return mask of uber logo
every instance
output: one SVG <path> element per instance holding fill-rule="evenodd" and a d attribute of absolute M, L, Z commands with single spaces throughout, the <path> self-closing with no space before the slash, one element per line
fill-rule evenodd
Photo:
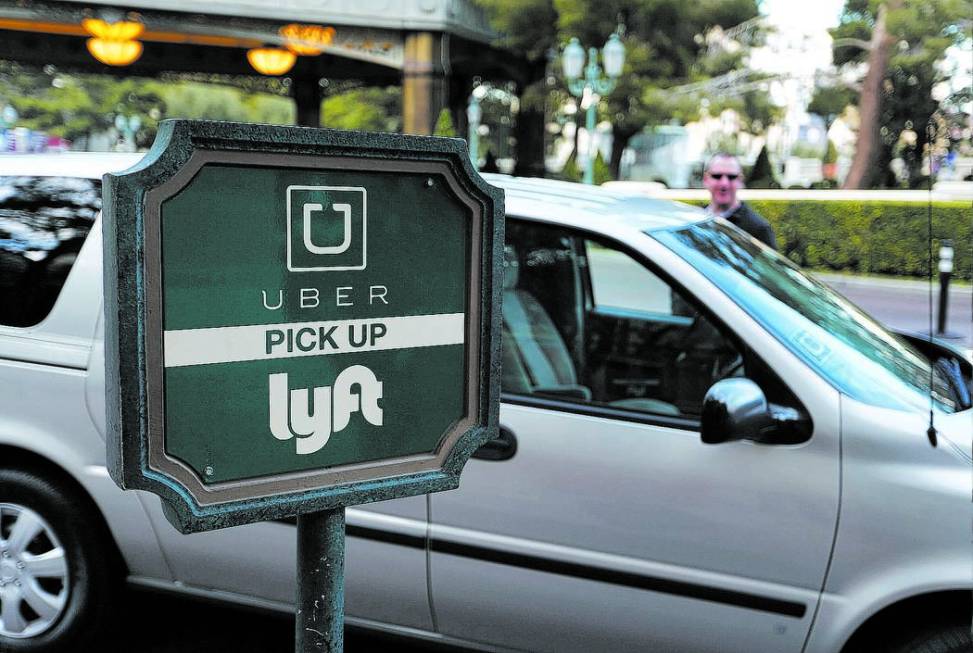
<path fill-rule="evenodd" d="M 360 270 L 366 268 L 366 189 L 361 187 L 344 187 L 292 185 L 287 187 L 287 266 L 289 271 L 323 271 Z"/>

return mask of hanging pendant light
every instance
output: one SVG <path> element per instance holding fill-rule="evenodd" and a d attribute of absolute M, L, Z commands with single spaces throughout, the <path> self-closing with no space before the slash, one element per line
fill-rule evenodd
<path fill-rule="evenodd" d="M 286 47 L 295 54 L 303 56 L 315 56 L 321 54 L 323 48 L 332 43 L 336 30 L 332 27 L 325 27 L 318 25 L 307 25 L 292 23 L 279 28 L 279 35 L 284 38 Z"/>
<path fill-rule="evenodd" d="M 82 27 L 94 38 L 89 38 L 86 43 L 88 51 L 97 60 L 110 66 L 125 66 L 135 62 L 141 55 L 143 51 L 143 44 L 136 40 L 143 33 L 145 28 L 144 24 L 136 20 L 125 19 L 107 20 L 100 18 L 89 17 L 82 20 Z M 130 13 L 129 17 L 138 17 Z"/>
<path fill-rule="evenodd" d="M 137 39 L 144 31 L 144 23 L 127 20 L 122 20 L 111 22 L 106 21 L 99 18 L 86 18 L 82 20 L 82 26 L 91 36 L 101 39 L 119 41 L 127 41 Z"/>
<path fill-rule="evenodd" d="M 132 64 L 140 57 L 143 51 L 143 44 L 135 40 L 114 40 L 99 38 L 89 38 L 87 42 L 87 47 L 92 56 L 97 60 L 110 66 L 124 66 Z"/>
<path fill-rule="evenodd" d="M 251 66 L 259 73 L 271 76 L 278 76 L 286 73 L 295 65 L 297 55 L 289 50 L 275 47 L 266 46 L 247 50 L 247 58 Z"/>

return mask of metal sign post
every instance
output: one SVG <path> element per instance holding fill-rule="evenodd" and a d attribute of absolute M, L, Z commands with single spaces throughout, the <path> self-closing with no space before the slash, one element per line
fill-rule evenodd
<path fill-rule="evenodd" d="M 184 534 L 298 515 L 300 544 L 298 650 L 341 650 L 344 507 L 455 488 L 464 463 L 479 446 L 496 435 L 499 392 L 499 307 L 503 237 L 503 195 L 474 172 L 462 140 L 197 121 L 164 121 L 151 151 L 135 168 L 104 178 L 104 221 L 109 474 L 124 489 L 144 489 L 160 495 L 168 519 Z"/>
<path fill-rule="evenodd" d="M 343 650 L 345 514 L 343 508 L 297 516 L 297 609 L 295 629 L 295 652 L 300 653 L 339 652 Z"/>

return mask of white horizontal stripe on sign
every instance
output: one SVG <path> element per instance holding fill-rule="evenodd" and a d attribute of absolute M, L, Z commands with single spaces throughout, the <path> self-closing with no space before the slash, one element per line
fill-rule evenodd
<path fill-rule="evenodd" d="M 363 351 L 378 351 L 459 344 L 464 343 L 465 327 L 465 313 L 430 315 L 225 327 L 165 331 L 163 359 L 165 368 L 221 363 L 339 354 Z"/>

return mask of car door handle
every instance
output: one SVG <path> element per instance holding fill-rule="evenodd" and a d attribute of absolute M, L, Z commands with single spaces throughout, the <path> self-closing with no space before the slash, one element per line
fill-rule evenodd
<path fill-rule="evenodd" d="M 473 453 L 473 457 L 478 459 L 492 461 L 502 461 L 507 460 L 513 457 L 517 450 L 517 440 L 513 433 L 505 427 L 501 426 L 497 437 L 489 441 L 483 445 Z"/>

